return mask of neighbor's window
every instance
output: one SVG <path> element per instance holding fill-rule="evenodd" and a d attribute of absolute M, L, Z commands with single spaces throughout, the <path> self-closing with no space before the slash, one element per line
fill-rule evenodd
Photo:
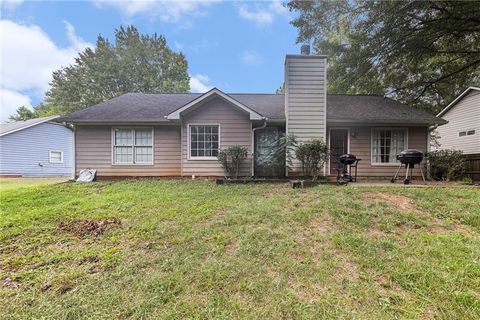
<path fill-rule="evenodd" d="M 406 129 L 372 129 L 372 163 L 380 164 L 385 163 L 399 163 L 395 156 L 402 151 L 406 149 Z"/>
<path fill-rule="evenodd" d="M 190 158 L 212 158 L 217 157 L 218 153 L 219 143 L 219 125 L 190 125 Z"/>
<path fill-rule="evenodd" d="M 114 164 L 153 164 L 153 130 L 150 128 L 137 128 L 133 129 L 127 128 L 118 128 L 114 130 L 114 135 L 113 139 L 114 144 L 113 148 L 114 156 Z"/>
<path fill-rule="evenodd" d="M 63 163 L 63 152 L 61 151 L 49 151 L 49 162 L 52 163 Z"/>
<path fill-rule="evenodd" d="M 466 136 L 475 135 L 476 131 L 477 130 L 469 130 L 467 131 L 463 131 L 459 132 L 459 137 L 462 137 Z"/>

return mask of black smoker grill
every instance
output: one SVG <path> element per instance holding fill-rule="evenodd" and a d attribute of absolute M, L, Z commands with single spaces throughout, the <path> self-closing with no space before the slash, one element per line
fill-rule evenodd
<path fill-rule="evenodd" d="M 406 170 L 406 176 L 405 174 L 404 184 L 409 184 L 412 178 L 412 170 L 416 164 L 420 164 L 422 162 L 424 155 L 422 151 L 415 149 L 408 149 L 401 152 L 396 157 L 400 162 L 399 168 L 397 170 L 395 176 L 391 180 L 392 183 L 394 183 L 402 166 L 405 166 Z M 423 181 L 426 185 L 426 182 L 421 165 L 419 165 L 420 170 Z M 410 175 L 409 173 L 410 170 Z"/>
<path fill-rule="evenodd" d="M 342 181 L 355 182 L 357 181 L 357 167 L 358 163 L 361 159 L 357 158 L 355 155 L 351 154 L 344 154 L 339 157 L 339 161 L 342 165 L 342 169 L 337 169 L 338 174 L 337 177 L 337 181 L 344 180 Z M 351 169 L 354 168 L 355 172 L 354 176 L 351 175 Z"/>

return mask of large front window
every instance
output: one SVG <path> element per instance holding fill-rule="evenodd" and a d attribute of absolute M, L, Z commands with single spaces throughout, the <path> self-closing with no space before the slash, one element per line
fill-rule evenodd
<path fill-rule="evenodd" d="M 379 164 L 398 163 L 396 157 L 399 153 L 407 148 L 407 142 L 406 144 L 407 136 L 406 129 L 372 129 L 372 163 Z"/>
<path fill-rule="evenodd" d="M 113 159 L 115 164 L 153 164 L 153 130 L 150 128 L 114 128 L 113 144 L 114 142 L 113 151 Z"/>
<path fill-rule="evenodd" d="M 190 153 L 190 158 L 197 158 L 210 159 L 216 158 L 218 154 L 219 144 L 219 125 L 189 125 Z"/>

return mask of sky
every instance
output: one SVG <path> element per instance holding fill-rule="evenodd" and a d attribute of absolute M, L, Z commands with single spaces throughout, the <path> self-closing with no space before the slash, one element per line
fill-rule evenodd
<path fill-rule="evenodd" d="M 94 0 L 90 1 L 43 1 L 0 0 L 0 107 L 0 121 L 4 122 L 20 106 L 32 107 L 42 102 L 50 81 L 52 72 L 73 63 L 76 56 L 87 47 L 94 47 L 98 34 L 113 40 L 115 28 L 133 24 L 143 34 L 160 34 L 166 37 L 168 45 L 174 50 L 185 53 L 189 66 L 191 92 L 205 92 L 214 86 L 226 92 L 272 93 L 283 84 L 283 68 L 285 53 L 299 53 L 300 44 L 296 44 L 297 30 L 289 23 L 295 15 L 283 6 L 281 0 L 256 2 L 250 1 L 133 1 L 129 0 L 117 1 Z"/>

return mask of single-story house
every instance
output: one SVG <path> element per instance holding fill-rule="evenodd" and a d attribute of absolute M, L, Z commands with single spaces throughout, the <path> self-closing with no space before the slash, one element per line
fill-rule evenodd
<path fill-rule="evenodd" d="M 263 161 L 255 161 L 268 151 L 280 133 L 294 134 L 300 142 L 315 138 L 322 139 L 329 144 L 333 162 L 337 156 L 349 152 L 362 159 L 358 166 L 359 177 L 392 177 L 398 166 L 396 155 L 404 149 L 414 148 L 426 151 L 429 138 L 429 127 L 445 123 L 442 119 L 382 96 L 360 95 L 326 95 L 326 56 L 310 55 L 304 52 L 299 55 L 287 55 L 285 61 L 285 94 L 226 93 L 216 88 L 204 93 L 154 94 L 128 93 L 78 112 L 70 114 L 57 120 L 73 125 L 75 134 L 75 161 L 76 173 L 85 168 L 97 169 L 98 177 L 125 176 L 224 176 L 224 171 L 216 158 L 218 150 L 237 144 L 248 147 L 249 155 L 241 169 L 242 176 L 292 176 L 301 174 L 301 166 L 297 161 L 288 169 L 273 170 L 262 165 Z M 324 169 L 326 175 L 337 173 L 329 162 Z"/>
<path fill-rule="evenodd" d="M 448 123 L 436 129 L 439 137 L 439 145 L 438 149 L 453 149 L 462 151 L 465 154 L 480 154 L 480 88 L 476 87 L 469 87 L 437 115 L 448 121 Z"/>
<path fill-rule="evenodd" d="M 49 117 L 39 118 L 23 121 L 14 122 L 5 124 L 0 124 L 0 176 L 27 176 L 36 177 L 59 176 L 73 176 L 73 131 L 65 126 L 53 121 L 59 116 L 51 116 Z"/>

